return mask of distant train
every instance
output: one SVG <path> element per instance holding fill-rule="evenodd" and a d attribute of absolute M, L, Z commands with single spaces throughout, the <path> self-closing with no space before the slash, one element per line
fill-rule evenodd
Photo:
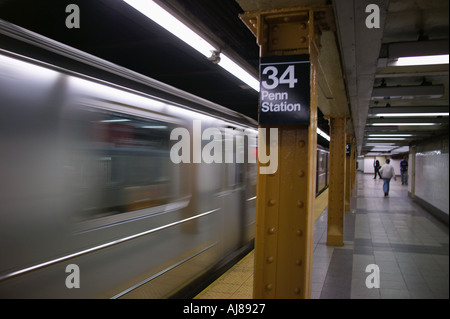
<path fill-rule="evenodd" d="M 0 298 L 163 298 L 179 296 L 207 274 L 245 250 L 251 249 L 255 230 L 256 176 L 256 161 L 210 163 L 174 163 L 169 156 L 175 141 L 170 135 L 176 127 L 192 133 L 194 120 L 201 119 L 202 129 L 217 128 L 222 134 L 223 151 L 242 137 L 240 132 L 246 131 L 245 148 L 233 148 L 233 158 L 239 155 L 247 159 L 256 156 L 257 125 L 255 121 L 235 112 L 12 25 L 0 20 L 0 150 Z M 327 150 L 318 150 L 318 187 L 325 188 L 323 173 L 327 168 Z M 49 64 L 56 55 L 61 59 L 59 65 Z M 83 65 L 84 74 L 76 72 L 78 64 Z M 39 61 L 29 56 L 40 56 Z M 43 55 L 42 50 L 52 52 Z"/>
<path fill-rule="evenodd" d="M 316 196 L 322 193 L 324 190 L 328 188 L 329 176 L 329 150 L 323 146 L 317 145 L 317 159 L 316 182 Z"/>

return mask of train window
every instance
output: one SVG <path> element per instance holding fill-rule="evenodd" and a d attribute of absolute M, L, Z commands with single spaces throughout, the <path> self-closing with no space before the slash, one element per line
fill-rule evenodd
<path fill-rule="evenodd" d="M 230 134 L 229 132 L 225 131 L 225 138 L 223 141 L 223 145 L 224 153 L 223 160 L 225 164 L 224 166 L 226 171 L 225 178 L 225 188 L 232 188 L 239 187 L 243 182 L 243 174 L 246 172 L 243 172 L 243 164 L 237 162 L 238 152 L 243 152 L 244 154 L 238 154 L 245 159 L 245 145 L 241 150 L 237 145 L 237 137 L 234 132 Z M 233 154 L 226 160 L 231 160 L 232 163 L 228 163 L 225 161 L 227 154 Z M 243 140 L 245 144 L 246 146 L 246 140 Z M 229 143 L 225 143 L 227 139 Z"/>
<path fill-rule="evenodd" d="M 170 159 L 170 132 L 173 128 L 172 124 L 144 118 L 136 117 L 125 114 L 89 108 L 78 108 L 76 112 L 72 112 L 70 117 L 66 116 L 64 120 L 67 129 L 65 142 L 68 146 L 67 166 L 70 170 L 72 188 L 77 197 L 78 208 L 84 218 L 93 218 L 131 211 L 165 204 L 178 197 L 182 196 L 184 192 L 180 180 L 180 170 L 172 168 L 173 164 Z"/>
<path fill-rule="evenodd" d="M 328 152 L 318 149 L 317 152 L 317 158 L 316 185 L 316 193 L 317 195 L 321 193 L 328 185 Z"/>

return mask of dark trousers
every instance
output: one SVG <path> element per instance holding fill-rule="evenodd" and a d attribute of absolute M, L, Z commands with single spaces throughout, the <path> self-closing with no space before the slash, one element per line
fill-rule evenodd
<path fill-rule="evenodd" d="M 374 178 L 375 180 L 377 176 L 378 173 L 379 178 L 382 179 L 381 175 L 379 171 L 379 168 L 374 168 L 375 173 Z"/>

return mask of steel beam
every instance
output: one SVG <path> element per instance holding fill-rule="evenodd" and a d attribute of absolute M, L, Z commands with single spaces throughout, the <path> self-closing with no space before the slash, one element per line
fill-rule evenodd
<path fill-rule="evenodd" d="M 352 137 L 351 135 L 347 135 L 346 139 L 346 143 L 351 145 L 350 146 L 350 154 L 346 153 L 345 164 L 346 162 L 345 171 L 345 211 L 349 211 L 350 209 L 351 188 L 351 151 L 352 151 L 351 147 L 352 141 Z"/>
<path fill-rule="evenodd" d="M 327 240 L 327 245 L 334 246 L 343 246 L 343 233 L 345 201 L 345 184 L 346 180 L 345 175 L 346 157 L 345 153 L 346 135 L 346 123 L 347 119 L 344 117 L 330 117 L 330 161 L 329 169 L 330 175 L 329 182 L 328 205 L 328 217 Z"/>
<path fill-rule="evenodd" d="M 351 192 L 350 196 L 353 196 L 353 192 L 355 187 L 356 181 L 356 175 L 357 171 L 356 162 L 356 139 L 357 138 L 353 137 L 352 138 L 351 145 L 352 143 L 351 150 L 351 163 L 350 167 L 351 179 Z"/>
<path fill-rule="evenodd" d="M 254 298 L 290 298 L 299 299 L 310 298 L 311 292 L 312 268 L 313 220 L 316 182 L 317 124 L 317 112 L 318 86 L 317 67 L 318 45 L 314 43 L 320 37 L 315 31 L 316 17 L 325 17 L 327 13 L 321 14 L 321 10 L 328 12 L 330 7 L 316 8 L 290 8 L 246 13 L 241 17 L 256 36 L 259 45 L 261 57 L 303 54 L 309 54 L 311 63 L 310 102 L 310 125 L 284 125 L 274 126 L 278 131 L 278 169 L 274 174 L 258 174 L 257 193 L 255 249 Z M 261 165 L 258 161 L 258 173 Z"/>
<path fill-rule="evenodd" d="M 389 113 L 440 113 L 449 112 L 449 106 L 413 106 L 407 105 L 409 106 L 402 106 L 380 107 L 370 107 L 368 116 L 375 116 L 376 114 Z"/>
<path fill-rule="evenodd" d="M 449 50 L 449 44 L 448 40 L 428 40 L 426 41 L 402 42 L 396 42 L 392 43 L 384 44 L 381 49 L 381 57 L 394 58 L 416 56 L 437 55 L 441 55 L 448 54 Z"/>
<path fill-rule="evenodd" d="M 398 97 L 421 96 L 431 96 L 440 97 L 445 94 L 445 89 L 444 85 L 432 85 L 426 86 L 420 85 L 422 86 L 397 86 L 387 87 L 389 86 L 381 87 L 374 87 L 372 91 L 372 97 L 382 97 L 380 98 L 389 97 L 395 97 L 400 96 Z"/>

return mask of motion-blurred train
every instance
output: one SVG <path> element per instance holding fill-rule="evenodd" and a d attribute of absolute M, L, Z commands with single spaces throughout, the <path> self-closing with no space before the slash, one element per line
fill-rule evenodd
<path fill-rule="evenodd" d="M 0 20 L 0 298 L 155 298 L 182 297 L 209 274 L 244 251 L 251 249 L 254 233 L 256 193 L 256 164 L 252 161 L 225 163 L 174 163 L 169 156 L 175 141 L 169 137 L 174 128 L 184 128 L 192 134 L 194 120 L 200 119 L 203 130 L 209 127 L 220 128 L 224 150 L 240 137 L 240 132 L 244 130 L 256 139 L 245 138 L 245 147 L 233 150 L 248 160 L 256 155 L 257 122 L 233 111 Z M 327 150 L 319 150 L 318 159 L 318 186 L 326 188 Z"/>

